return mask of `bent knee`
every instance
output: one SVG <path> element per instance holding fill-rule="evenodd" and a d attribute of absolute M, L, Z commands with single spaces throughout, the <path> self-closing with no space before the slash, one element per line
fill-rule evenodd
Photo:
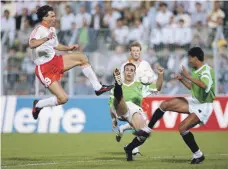
<path fill-rule="evenodd" d="M 169 111 L 167 110 L 171 107 L 171 103 L 169 101 L 165 101 L 161 103 L 160 108 L 164 111 Z"/>
<path fill-rule="evenodd" d="M 58 103 L 61 104 L 65 104 L 68 100 L 68 96 L 67 95 L 63 95 L 63 96 L 58 97 Z"/>
<path fill-rule="evenodd" d="M 88 57 L 84 54 L 83 53 L 80 59 L 81 63 L 81 65 L 87 65 L 89 62 Z"/>

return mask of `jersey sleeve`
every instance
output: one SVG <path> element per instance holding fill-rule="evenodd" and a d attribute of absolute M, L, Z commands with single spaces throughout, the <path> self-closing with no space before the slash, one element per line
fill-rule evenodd
<path fill-rule="evenodd" d="M 208 93 L 209 92 L 211 88 L 213 83 L 210 73 L 206 72 L 204 73 L 203 73 L 201 77 L 200 78 L 200 79 L 206 86 L 205 92 Z"/>
<path fill-rule="evenodd" d="M 34 39 L 39 39 L 42 37 L 40 35 L 42 34 L 40 32 L 42 31 L 39 26 L 35 28 L 30 35 L 29 40 L 29 44 L 31 40 Z"/>

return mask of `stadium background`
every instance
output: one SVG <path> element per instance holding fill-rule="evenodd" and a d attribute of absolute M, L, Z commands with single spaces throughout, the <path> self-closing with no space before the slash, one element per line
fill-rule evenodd
<path fill-rule="evenodd" d="M 214 111 L 207 125 L 203 127 L 198 126 L 192 130 L 197 130 L 201 132 L 194 132 L 198 142 L 206 154 L 206 162 L 199 167 L 209 169 L 228 167 L 227 151 L 228 111 L 228 47 L 227 43 L 228 37 L 228 2 L 198 1 L 202 9 L 196 12 L 196 1 L 166 1 L 167 5 L 160 5 L 162 1 L 82 1 L 23 1 L 19 0 L 14 2 L 6 1 L 1 1 L 1 76 L 1 113 L 0 120 L 1 124 L 2 168 L 27 168 L 31 169 L 44 168 L 54 169 L 59 168 L 63 169 L 82 168 L 116 168 L 120 169 L 137 168 L 149 169 L 154 168 L 195 168 L 189 165 L 190 154 L 176 132 L 179 122 L 184 119 L 186 115 L 179 115 L 173 112 L 167 112 L 164 117 L 157 125 L 152 138 L 143 145 L 141 151 L 144 156 L 138 158 L 136 163 L 129 164 L 125 162 L 124 155 L 122 147 L 133 138 L 128 132 L 120 143 L 116 143 L 115 136 L 111 131 L 111 121 L 108 104 L 108 93 L 97 98 L 90 84 L 82 74 L 80 68 L 75 68 L 68 72 L 60 82 L 71 98 L 65 105 L 43 109 L 38 121 L 33 120 L 31 115 L 32 101 L 36 98 L 48 97 L 50 94 L 35 77 L 31 51 L 28 47 L 28 38 L 32 30 L 37 23 L 36 9 L 40 6 L 47 4 L 53 6 L 57 15 L 57 34 L 60 42 L 66 45 L 76 43 L 80 45 L 80 50 L 86 53 L 100 80 L 104 83 L 113 84 L 112 72 L 114 68 L 119 66 L 127 60 L 129 54 L 128 47 L 129 43 L 137 39 L 142 45 L 142 58 L 148 61 L 154 70 L 159 64 L 165 68 L 165 78 L 163 87 L 159 96 L 146 98 L 143 105 L 149 116 L 158 106 L 161 101 L 171 97 L 190 94 L 182 85 L 173 79 L 173 74 L 180 71 L 180 65 L 188 66 L 187 50 L 193 46 L 201 46 L 205 52 L 206 62 L 214 68 L 216 77 L 216 91 L 217 97 L 214 103 Z M 216 22 L 214 23 L 207 19 L 210 13 Z M 6 17 L 5 9 L 9 11 L 9 17 Z M 215 9 L 213 4 L 217 5 L 216 12 L 211 12 Z M 81 133 L 79 134 L 63 134 L 65 133 Z M 53 133 L 51 134 L 36 134 L 38 133 Z"/>
<path fill-rule="evenodd" d="M 228 2 L 198 1 L 167 1 L 165 4 L 160 1 L 136 1 L 132 3 L 128 1 L 96 1 L 92 2 L 86 1 L 32 1 L 24 1 L 8 2 L 1 2 L 2 25 L 1 32 L 1 80 L 2 104 L 1 108 L 2 132 L 24 132 L 14 126 L 19 126 L 27 132 L 39 131 L 38 127 L 40 122 L 34 122 L 29 112 L 32 106 L 32 100 L 36 97 L 46 97 L 50 94 L 48 90 L 44 88 L 35 76 L 34 71 L 33 55 L 28 46 L 28 38 L 32 30 L 38 23 L 36 13 L 36 9 L 40 6 L 47 4 L 51 5 L 55 10 L 57 18 L 56 30 L 60 43 L 67 45 L 76 43 L 80 45 L 80 51 L 86 53 L 101 82 L 105 84 L 109 84 L 113 83 L 112 73 L 114 68 L 119 67 L 122 63 L 126 61 L 129 55 L 128 44 L 136 40 L 142 44 L 142 58 L 149 62 L 154 70 L 159 65 L 165 68 L 164 84 L 161 92 L 162 98 L 153 98 L 147 99 L 147 104 L 146 108 L 149 116 L 158 105 L 159 100 L 165 99 L 166 96 L 187 95 L 191 93 L 180 83 L 173 78 L 173 74 L 180 71 L 182 65 L 188 67 L 188 61 L 187 50 L 193 46 L 201 46 L 205 52 L 206 62 L 215 69 L 217 101 L 214 104 L 216 108 L 213 114 L 211 123 L 208 123 L 209 129 L 227 129 L 228 123 L 227 101 L 228 87 L 228 47 L 227 43 L 228 33 L 228 23 L 227 16 Z M 107 105 L 108 97 L 108 93 L 100 97 L 96 97 L 92 88 L 88 81 L 84 76 L 79 68 L 75 68 L 66 73 L 61 83 L 71 98 L 69 102 L 62 107 L 62 114 L 57 117 L 57 113 L 51 113 L 46 121 L 47 126 L 52 119 L 56 118 L 55 124 L 60 123 L 59 131 L 64 131 L 60 122 L 66 115 L 76 120 L 68 123 L 72 128 L 71 132 L 82 132 L 80 131 L 96 132 L 111 131 L 110 119 Z M 166 119 L 167 123 L 172 122 L 171 127 L 161 126 L 157 129 L 175 128 L 174 125 L 179 120 L 179 116 L 174 116 L 172 112 L 170 117 Z M 100 116 L 105 124 L 99 123 L 95 125 L 89 119 Z M 71 108 L 73 111 L 69 114 L 65 113 Z M 82 125 L 79 131 L 76 124 Z M 78 109 L 82 115 L 76 111 L 73 109 Z"/>

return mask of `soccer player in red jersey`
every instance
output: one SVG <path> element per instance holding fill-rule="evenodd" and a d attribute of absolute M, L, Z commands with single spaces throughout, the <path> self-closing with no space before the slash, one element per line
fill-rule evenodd
<path fill-rule="evenodd" d="M 88 59 L 86 55 L 80 52 L 76 53 L 68 53 L 61 55 L 56 55 L 55 50 L 62 51 L 70 51 L 78 49 L 79 45 L 64 46 L 66 45 L 59 44 L 54 26 L 56 22 L 56 16 L 54 11 L 52 7 L 46 5 L 41 7 L 37 10 L 37 14 L 40 21 L 40 23 L 32 32 L 29 39 L 29 45 L 33 50 L 34 61 L 36 65 L 35 72 L 36 75 L 44 86 L 47 87 L 54 96 L 46 99 L 38 100 L 34 100 L 33 105 L 33 109 L 32 113 L 34 119 L 37 119 L 41 109 L 44 107 L 60 105 L 65 103 L 68 101 L 68 97 L 66 93 L 58 81 L 62 78 L 63 73 L 71 69 L 76 66 L 80 66 L 84 75 L 88 78 L 92 85 L 97 96 L 112 89 L 113 85 L 108 86 L 106 85 L 101 85 L 98 80 L 96 75 L 88 62 Z"/>

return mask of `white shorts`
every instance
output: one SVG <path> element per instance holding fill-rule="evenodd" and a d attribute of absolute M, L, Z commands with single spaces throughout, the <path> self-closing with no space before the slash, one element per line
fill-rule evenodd
<path fill-rule="evenodd" d="M 111 110 L 114 111 L 116 114 L 118 119 L 124 121 L 129 121 L 127 122 L 131 123 L 133 115 L 136 113 L 140 113 L 145 121 L 146 119 L 147 121 L 147 117 L 146 115 L 143 111 L 143 109 L 139 106 L 135 104 L 130 101 L 127 101 L 126 103 L 128 110 L 128 112 L 123 116 L 118 116 L 115 110 Z"/>
<path fill-rule="evenodd" d="M 208 120 L 213 110 L 213 103 L 200 103 L 196 98 L 190 97 L 186 97 L 184 98 L 188 101 L 189 107 L 189 112 L 191 113 L 195 113 L 200 120 L 202 124 L 206 124 L 206 123 Z"/>

